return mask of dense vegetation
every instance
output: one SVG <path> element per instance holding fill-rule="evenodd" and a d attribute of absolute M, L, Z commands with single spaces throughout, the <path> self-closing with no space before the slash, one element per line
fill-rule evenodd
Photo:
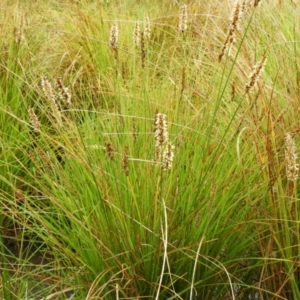
<path fill-rule="evenodd" d="M 1 2 L 0 77 L 0 261 L 1 265 L 0 298 L 5 299 L 192 299 L 212 300 L 233 299 L 300 299 L 300 239 L 297 146 L 299 142 L 300 64 L 300 33 L 299 22 L 300 8 L 296 1 L 281 0 L 247 1 L 194 1 L 122 0 L 118 1 L 82 0 L 21 1 L 5 0 Z"/>

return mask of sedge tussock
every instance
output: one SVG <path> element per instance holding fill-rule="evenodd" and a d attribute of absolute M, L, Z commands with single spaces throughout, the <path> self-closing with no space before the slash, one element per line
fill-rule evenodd
<path fill-rule="evenodd" d="M 257 83 L 260 78 L 262 72 L 266 63 L 267 59 L 268 58 L 264 55 L 260 62 L 253 66 L 253 68 L 251 73 L 249 76 L 249 80 L 245 87 L 246 94 L 247 93 L 249 93 L 250 89 Z"/>
<path fill-rule="evenodd" d="M 14 264 L 9 265 L 3 281 L 8 282 L 7 295 L 0 298 L 34 299 L 61 294 L 70 286 L 76 299 L 94 298 L 105 299 L 201 299 L 270 298 L 275 294 L 283 299 L 300 299 L 297 286 L 298 270 L 294 266 L 299 254 L 297 195 L 299 170 L 297 104 L 299 81 L 296 40 L 300 32 L 293 19 L 299 12 L 299 6 L 293 11 L 289 0 L 280 6 L 264 0 L 262 8 L 254 8 L 260 1 L 249 0 L 211 1 L 153 1 L 148 10 L 136 1 L 123 1 L 121 6 L 109 1 L 69 1 L 64 10 L 54 0 L 42 6 L 35 1 L 19 1 L 25 12 L 25 20 L 21 20 L 22 9 L 14 19 L 5 1 L 0 4 L 3 22 L 1 61 L 0 148 L 2 148 L 0 173 L 2 193 L 0 199 L 5 216 L 2 223 L 4 241 L 9 243 L 8 251 L 17 249 L 24 237 L 24 251 L 16 260 L 21 269 L 14 272 Z M 40 264 L 33 272 L 38 279 L 53 279 L 45 294 L 31 294 L 31 286 L 24 288 L 24 283 L 32 284 L 24 266 L 31 261 L 26 241 L 32 237 L 33 246 L 48 254 L 53 263 L 63 268 L 63 273 Z M 266 71 L 259 63 L 265 53 L 268 57 Z M 20 25 L 22 34 L 16 40 L 12 30 Z M 291 276 L 276 276 L 283 270 L 291 270 Z M 11 259 L 4 243 L 4 258 Z M 226 8 L 230 2 L 228 13 L 221 15 Z M 19 290 L 9 282 L 20 284 Z M 62 120 L 63 128 L 56 125 Z M 260 84 L 267 77 L 267 84 Z M 14 195 L 19 189 L 21 196 Z"/>
<path fill-rule="evenodd" d="M 243 11 L 243 5 L 238 1 L 237 0 L 233 10 L 232 16 L 232 20 L 230 24 L 227 36 L 222 48 L 221 53 L 218 58 L 219 62 L 221 62 L 228 48 L 235 44 L 236 40 L 236 31 L 238 31 L 239 27 L 239 25 Z"/>
<path fill-rule="evenodd" d="M 297 163 L 297 159 L 296 148 L 295 144 L 294 139 L 290 133 L 286 133 L 285 138 L 285 160 L 286 172 L 287 180 L 289 181 L 293 181 L 293 182 L 297 181 L 299 172 L 299 166 Z"/>

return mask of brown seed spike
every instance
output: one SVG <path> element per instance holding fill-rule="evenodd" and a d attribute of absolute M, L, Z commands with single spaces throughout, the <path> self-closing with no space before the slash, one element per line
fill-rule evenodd
<path fill-rule="evenodd" d="M 37 116 L 32 108 L 30 108 L 29 107 L 28 112 L 31 122 L 31 124 L 35 133 L 39 133 L 40 131 L 40 123 Z"/>
<path fill-rule="evenodd" d="M 155 119 L 155 129 L 154 131 L 156 144 L 155 153 L 155 161 L 160 161 L 162 153 L 162 147 L 164 143 L 168 141 L 168 132 L 166 119 L 166 115 L 159 113 L 157 113 Z"/>
<path fill-rule="evenodd" d="M 129 160 L 128 156 L 129 148 L 126 144 L 124 155 L 123 158 L 123 170 L 126 176 L 129 176 Z"/>
<path fill-rule="evenodd" d="M 150 21 L 148 14 L 145 13 L 144 16 L 144 35 L 145 39 L 150 40 L 151 36 L 151 32 Z"/>
<path fill-rule="evenodd" d="M 117 24 L 115 24 L 111 27 L 110 32 L 110 40 L 109 44 L 113 51 L 114 52 L 115 60 L 118 61 L 118 28 Z"/>
<path fill-rule="evenodd" d="M 52 85 L 51 84 L 45 76 L 42 76 L 41 81 L 41 83 L 42 89 L 46 99 L 47 100 L 52 111 L 52 113 L 57 123 L 57 125 L 61 126 L 62 124 L 62 120 L 61 113 L 58 107 L 56 100 L 56 96 L 53 91 Z"/>
<path fill-rule="evenodd" d="M 132 131 L 134 143 L 135 142 L 137 141 L 138 134 L 137 136 L 137 131 L 136 118 L 133 118 L 132 121 L 132 127 L 133 133 Z"/>
<path fill-rule="evenodd" d="M 140 38 L 141 40 L 140 34 L 141 36 L 140 31 L 140 27 L 139 22 L 135 22 L 133 37 L 133 41 L 135 48 L 139 48 L 140 44 Z"/>
<path fill-rule="evenodd" d="M 182 4 L 181 9 L 179 16 L 179 23 L 178 27 L 180 32 L 183 33 L 185 33 L 187 31 L 188 25 L 187 27 L 188 20 L 188 16 L 187 5 L 183 5 Z"/>
<path fill-rule="evenodd" d="M 142 31 L 140 38 L 141 36 L 141 65 L 143 69 L 145 68 L 146 54 L 145 41 L 144 37 L 144 33 Z"/>
<path fill-rule="evenodd" d="M 105 146 L 106 148 L 106 153 L 109 159 L 112 161 L 114 160 L 114 150 L 111 143 L 110 142 L 106 142 Z"/>
<path fill-rule="evenodd" d="M 66 107 L 70 107 L 71 103 L 71 94 L 69 93 L 69 89 L 63 85 L 62 79 L 59 76 L 56 80 L 58 91 L 58 97 Z"/>
<path fill-rule="evenodd" d="M 285 137 L 285 160 L 286 170 L 287 180 L 295 182 L 298 178 L 299 170 L 299 166 L 296 161 L 297 159 L 296 148 L 294 142 L 294 140 L 290 133 L 287 133 Z"/>
<path fill-rule="evenodd" d="M 172 164 L 174 155 L 173 151 L 174 147 L 171 143 L 168 142 L 166 146 L 165 150 L 163 154 L 163 164 L 162 166 L 163 170 L 168 170 L 172 168 Z"/>
<path fill-rule="evenodd" d="M 118 28 L 117 24 L 115 24 L 111 27 L 110 34 L 110 47 L 114 49 L 117 49 L 118 47 Z"/>
<path fill-rule="evenodd" d="M 222 48 L 221 53 L 218 57 L 219 62 L 221 62 L 229 46 L 232 46 L 236 41 L 235 33 L 238 31 L 242 13 L 243 11 L 243 5 L 240 4 L 239 1 L 236 1 L 235 7 L 234 7 L 232 15 L 232 20 L 230 25 L 229 28 L 227 36 Z"/>
<path fill-rule="evenodd" d="M 249 93 L 250 89 L 257 83 L 263 70 L 266 63 L 267 59 L 266 55 L 264 55 L 260 62 L 253 66 L 252 72 L 249 77 L 249 81 L 246 85 L 245 89 L 246 93 Z"/>

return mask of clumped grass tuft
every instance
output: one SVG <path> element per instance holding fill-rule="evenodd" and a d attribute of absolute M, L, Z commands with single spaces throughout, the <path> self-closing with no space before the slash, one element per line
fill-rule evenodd
<path fill-rule="evenodd" d="M 299 138 L 299 48 L 297 44 L 300 32 L 297 22 L 300 6 L 293 1 L 223 1 L 187 1 L 184 5 L 173 1 L 87 1 L 50 1 L 45 4 L 30 0 L 16 3 L 6 0 L 1 3 L 0 18 L 5 25 L 0 33 L 0 255 L 0 298 L 5 300 L 22 299 L 246 299 L 287 300 L 300 299 L 299 170 L 298 158 Z"/>

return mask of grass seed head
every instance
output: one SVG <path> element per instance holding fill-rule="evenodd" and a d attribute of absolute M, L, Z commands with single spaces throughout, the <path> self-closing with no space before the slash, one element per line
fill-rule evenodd
<path fill-rule="evenodd" d="M 126 144 L 124 155 L 123 158 L 123 170 L 126 176 L 129 176 L 129 160 L 128 156 L 129 148 Z"/>
<path fill-rule="evenodd" d="M 219 62 L 221 62 L 223 57 L 225 54 L 228 47 L 236 43 L 236 31 L 238 31 L 240 22 L 244 7 L 244 4 L 240 4 L 239 0 L 238 2 L 237 0 L 233 9 L 231 22 L 229 28 L 227 36 L 222 48 L 221 53 L 218 58 L 219 60 Z"/>
<path fill-rule="evenodd" d="M 233 30 L 232 31 L 234 32 L 239 30 L 239 26 L 241 18 L 243 12 L 244 4 L 242 4 L 238 1 L 237 0 L 232 14 L 232 19 L 229 31 Z"/>
<path fill-rule="evenodd" d="M 51 84 L 49 80 L 44 76 L 42 76 L 41 79 L 41 84 L 43 92 L 52 110 L 53 115 L 59 125 L 61 125 L 62 124 L 61 113 L 58 107 L 57 102 L 56 96 L 54 92 Z"/>
<path fill-rule="evenodd" d="M 136 119 L 135 116 L 132 120 L 132 129 L 133 139 L 135 143 L 137 140 L 137 130 Z"/>
<path fill-rule="evenodd" d="M 58 97 L 66 107 L 70 107 L 71 103 L 71 95 L 68 88 L 64 86 L 61 78 L 59 76 L 56 80 L 58 92 Z"/>
<path fill-rule="evenodd" d="M 140 26 L 138 21 L 136 22 L 135 23 L 133 37 L 133 42 L 135 47 L 138 48 L 140 45 L 140 38 L 141 40 L 140 33 Z"/>
<path fill-rule="evenodd" d="M 163 164 L 162 166 L 163 170 L 168 170 L 172 168 L 172 164 L 174 155 L 173 149 L 174 151 L 174 146 L 170 143 L 168 142 L 166 146 L 165 150 L 163 154 Z"/>
<path fill-rule="evenodd" d="M 178 24 L 179 32 L 181 33 L 185 33 L 187 31 L 188 25 L 187 27 L 188 21 L 188 17 L 187 4 L 186 6 L 185 4 L 181 6 L 181 10 L 179 16 L 179 26 Z"/>
<path fill-rule="evenodd" d="M 245 89 L 247 94 L 253 86 L 257 83 L 263 70 L 267 60 L 267 57 L 264 55 L 261 61 L 255 65 L 254 66 L 251 73 L 249 77 L 249 82 L 247 83 Z"/>
<path fill-rule="evenodd" d="M 150 40 L 151 36 L 151 32 L 150 21 L 149 16 L 146 12 L 144 15 L 144 35 L 145 39 Z"/>
<path fill-rule="evenodd" d="M 114 161 L 114 149 L 111 143 L 112 142 L 107 141 L 105 144 L 106 152 L 108 158 L 112 161 Z"/>
<path fill-rule="evenodd" d="M 110 30 L 110 41 L 109 43 L 111 48 L 113 49 L 117 49 L 118 47 L 118 28 L 117 24 L 113 24 L 113 25 Z"/>
<path fill-rule="evenodd" d="M 51 84 L 49 80 L 44 76 L 42 76 L 41 79 L 41 84 L 43 92 L 46 98 L 49 102 L 52 102 L 56 104 L 56 97 Z"/>
<path fill-rule="evenodd" d="M 32 108 L 30 108 L 29 107 L 28 112 L 30 118 L 31 124 L 35 133 L 39 133 L 40 131 L 40 123 L 37 116 Z"/>
<path fill-rule="evenodd" d="M 156 145 L 155 156 L 155 161 L 159 161 L 161 157 L 162 151 L 162 147 L 164 143 L 168 142 L 168 137 L 169 139 L 167 124 L 166 120 L 166 116 L 165 114 L 157 113 L 155 117 L 155 131 L 154 129 Z"/>
<path fill-rule="evenodd" d="M 299 172 L 299 166 L 297 163 L 297 158 L 296 149 L 293 137 L 289 132 L 285 136 L 285 160 L 286 172 L 287 180 L 289 181 L 293 181 L 293 182 L 297 181 Z"/>

